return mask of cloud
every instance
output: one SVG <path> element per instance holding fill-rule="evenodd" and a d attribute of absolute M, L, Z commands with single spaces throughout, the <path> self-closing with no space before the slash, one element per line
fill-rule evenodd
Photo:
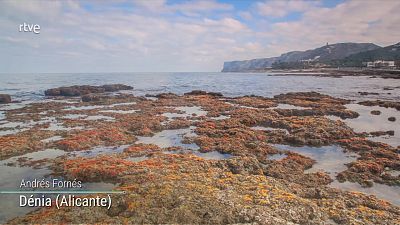
<path fill-rule="evenodd" d="M 329 8 L 323 6 L 320 2 L 300 1 L 280 1 L 256 2 L 247 8 L 239 8 L 230 4 L 213 1 L 186 1 L 173 4 L 167 1 L 133 1 L 116 0 L 112 1 L 79 2 L 75 1 L 30 1 L 27 5 L 20 1 L 4 1 L 0 2 L 0 66 L 0 72 L 14 71 L 19 72 L 91 72 L 126 71 L 219 71 L 224 61 L 275 56 L 288 51 L 301 50 L 318 47 L 326 43 L 345 42 L 372 42 L 382 45 L 386 45 L 398 42 L 400 37 L 399 16 L 400 5 L 399 1 L 387 1 L 383 4 L 377 1 L 348 1 Z M 17 32 L 18 25 L 23 22 L 39 23 L 41 27 L 40 35 Z M 302 14 L 295 20 L 284 20 L 294 12 Z"/>
<path fill-rule="evenodd" d="M 400 33 L 400 14 L 396 13 L 400 8 L 400 1 L 385 1 L 385 5 L 378 1 L 348 1 L 338 5 L 333 8 L 325 8 L 321 7 L 316 10 L 311 10 L 305 11 L 302 18 L 298 21 L 273 23 L 271 32 L 276 39 L 281 39 L 288 46 L 292 47 L 296 45 L 300 46 L 304 49 L 313 46 L 317 46 L 327 42 L 333 43 L 342 42 L 371 42 L 383 45 L 387 45 L 395 43 L 399 41 Z"/>
<path fill-rule="evenodd" d="M 269 1 L 256 3 L 257 12 L 264 16 L 277 17 L 281 17 L 285 16 L 291 12 L 302 12 L 313 9 L 314 8 L 320 3 L 316 1 L 309 1 L 289 0 L 271 0 L 273 1 Z"/>
<path fill-rule="evenodd" d="M 191 1 L 187 1 L 182 3 L 171 4 L 167 4 L 167 0 L 153 0 L 149 1 L 137 0 L 133 2 L 137 6 L 141 7 L 141 8 L 158 14 L 161 13 L 170 13 L 179 12 L 185 15 L 190 16 L 200 16 L 206 12 L 219 11 L 223 11 L 232 10 L 233 6 L 229 4 L 221 3 L 214 0 Z"/>

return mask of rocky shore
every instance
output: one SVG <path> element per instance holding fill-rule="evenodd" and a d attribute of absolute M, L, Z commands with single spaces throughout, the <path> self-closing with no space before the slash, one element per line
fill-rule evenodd
<path fill-rule="evenodd" d="M 125 194 L 113 196 L 114 202 L 110 210 L 98 208 L 44 208 L 10 220 L 8 224 L 37 223 L 91 223 L 134 224 L 141 223 L 216 224 L 239 223 L 286 224 L 400 224 L 400 207 L 371 195 L 341 190 L 330 186 L 333 181 L 357 183 L 365 187 L 381 184 L 395 187 L 400 186 L 400 147 L 369 140 L 366 132 L 356 132 L 341 120 L 357 118 L 360 114 L 345 107 L 352 101 L 314 92 L 285 93 L 269 98 L 258 96 L 226 97 L 219 93 L 194 90 L 183 95 L 165 93 L 152 96 L 140 97 L 124 93 L 106 94 L 110 91 L 132 89 L 126 85 L 104 86 L 76 86 L 51 89 L 46 91 L 46 95 L 53 96 L 48 101 L 29 104 L 22 108 L 7 110 L 5 114 L 7 122 L 20 124 L 16 132 L 0 136 L 0 160 L 48 149 L 57 149 L 65 151 L 64 155 L 39 162 L 28 158 L 13 166 L 42 165 L 45 161 L 53 175 L 90 182 L 106 182 L 116 184 L 115 190 L 125 190 Z M 344 168 L 336 174 L 320 171 L 309 172 L 319 161 L 286 147 L 278 146 L 322 148 L 326 146 L 338 146 L 343 154 L 351 153 L 358 156 L 349 163 L 338 162 Z M 100 147 L 107 148 L 125 146 L 121 151 L 112 151 L 86 156 L 79 154 Z M 399 102 L 360 102 L 360 104 L 397 108 Z M 167 137 L 172 133 L 179 142 L 159 142 L 160 133 Z M 0 128 L 0 131 L 9 131 L 9 128 Z M 332 116 L 343 119 L 334 120 Z"/>

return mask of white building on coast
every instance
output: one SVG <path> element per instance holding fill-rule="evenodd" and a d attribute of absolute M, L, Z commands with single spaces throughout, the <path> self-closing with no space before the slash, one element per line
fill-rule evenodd
<path fill-rule="evenodd" d="M 366 62 L 366 66 L 369 68 L 395 68 L 395 61 L 376 60 L 374 61 Z"/>

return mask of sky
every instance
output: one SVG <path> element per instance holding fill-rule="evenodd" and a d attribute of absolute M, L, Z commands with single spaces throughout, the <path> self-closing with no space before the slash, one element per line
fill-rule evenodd
<path fill-rule="evenodd" d="M 92 72 L 197 72 L 220 71 L 224 61 L 241 60 L 277 56 L 288 51 L 312 49 L 329 43 L 350 42 L 369 42 L 384 46 L 400 42 L 400 0 L 357 0 L 353 1 L 333 0 L 308 1 L 292 0 L 271 0 L 257 1 L 235 0 L 203 0 L 199 1 L 141 0 L 75 1 L 69 0 L 55 1 L 12 1 L 2 0 L 0 4 L 0 73 L 45 73 Z M 19 25 L 24 23 L 30 24 L 39 24 L 41 29 L 39 34 L 19 31 Z"/>

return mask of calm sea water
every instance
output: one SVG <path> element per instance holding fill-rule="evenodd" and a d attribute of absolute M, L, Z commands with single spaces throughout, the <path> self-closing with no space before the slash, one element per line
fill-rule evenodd
<path fill-rule="evenodd" d="M 122 73 L 70 74 L 0 74 L 0 93 L 4 93 L 11 94 L 14 100 L 34 100 L 44 98 L 44 90 L 55 87 L 63 86 L 88 84 L 89 85 L 98 85 L 114 83 L 120 83 L 133 86 L 136 89 L 132 92 L 137 95 L 143 95 L 149 93 L 173 92 L 179 94 L 197 89 L 220 92 L 228 96 L 236 96 L 253 94 L 270 97 L 277 94 L 289 92 L 304 91 L 315 91 L 341 97 L 352 99 L 381 99 L 400 100 L 400 80 L 362 77 L 347 77 L 339 78 L 307 76 L 278 76 L 265 73 L 197 73 L 190 72 L 186 73 Z M 361 96 L 358 92 L 366 92 L 364 91 L 381 93 L 378 95 Z M 394 90 L 384 90 L 384 88 L 394 88 Z"/>

